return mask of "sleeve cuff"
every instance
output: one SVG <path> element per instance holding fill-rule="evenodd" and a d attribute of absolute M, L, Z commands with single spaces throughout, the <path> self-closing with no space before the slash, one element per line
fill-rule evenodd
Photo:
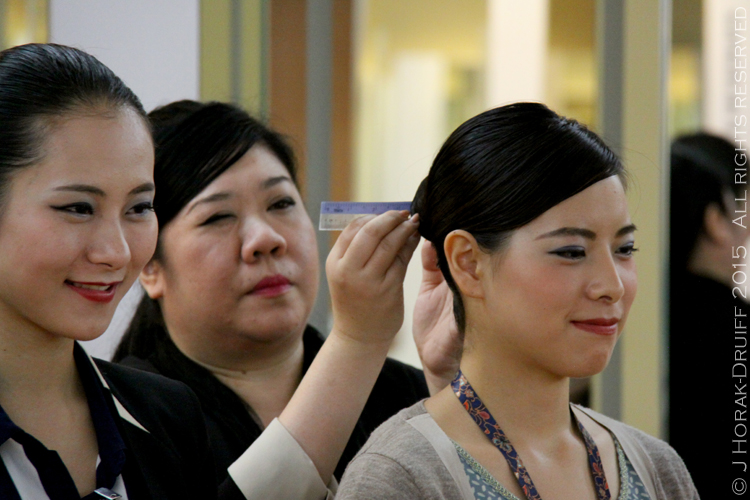
<path fill-rule="evenodd" d="M 278 419 L 274 419 L 255 442 L 228 468 L 228 473 L 246 499 L 256 499 L 261 498 L 270 500 L 281 499 L 317 500 L 332 499 L 337 485 L 334 477 L 328 487 L 324 484 L 313 462 L 293 437 Z"/>

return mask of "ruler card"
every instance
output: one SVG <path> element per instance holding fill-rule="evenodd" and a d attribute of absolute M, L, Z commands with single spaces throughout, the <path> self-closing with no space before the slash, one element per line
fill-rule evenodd
<path fill-rule="evenodd" d="M 319 226 L 319 230 L 324 231 L 338 231 L 342 230 L 353 220 L 359 217 L 367 215 L 378 215 L 391 210 L 410 210 L 411 202 L 322 202 L 321 206 Z"/>

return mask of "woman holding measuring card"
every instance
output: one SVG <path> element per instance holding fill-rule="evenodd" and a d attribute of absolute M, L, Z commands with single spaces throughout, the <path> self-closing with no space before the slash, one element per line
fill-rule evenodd
<path fill-rule="evenodd" d="M 376 431 L 346 471 L 338 493 L 342 499 L 475 499 L 678 500 L 699 498 L 682 460 L 667 444 L 588 409 L 569 404 L 569 378 L 591 376 L 604 370 L 623 328 L 636 291 L 635 238 L 624 191 L 625 172 L 617 156 L 596 136 L 578 123 L 559 116 L 541 104 L 520 103 L 486 111 L 462 124 L 445 142 L 415 197 L 412 210 L 421 216 L 419 232 L 436 246 L 439 266 L 454 294 L 454 314 L 465 343 L 459 370 L 449 387 L 393 417 Z"/>
<path fill-rule="evenodd" d="M 139 277 L 146 293 L 114 358 L 130 366 L 153 371 L 188 384 L 197 394 L 206 414 L 218 475 L 222 474 L 283 410 L 324 344 L 321 335 L 306 323 L 318 290 L 318 261 L 315 233 L 296 186 L 296 174 L 292 153 L 281 137 L 239 109 L 227 104 L 180 101 L 151 112 L 156 148 L 155 179 L 157 190 L 155 205 L 161 231 L 156 253 Z M 398 411 L 429 395 L 422 372 L 385 357 L 388 343 L 402 323 L 402 295 L 364 300 L 369 288 L 377 289 L 382 279 L 372 275 L 373 283 L 362 283 L 365 290 L 341 292 L 349 278 L 329 266 L 328 276 L 334 303 L 347 303 L 347 315 L 334 311 L 335 325 L 351 321 L 372 325 L 372 338 L 385 349 L 371 357 L 384 367 L 359 418 L 336 469 L 337 477 L 376 427 Z M 434 315 L 424 297 L 416 314 L 432 323 Z M 351 237 L 351 228 L 340 236 L 341 246 Z M 355 229 L 369 219 L 355 221 Z M 390 273 L 388 280 L 402 275 Z"/>
<path fill-rule="evenodd" d="M 92 56 L 65 46 L 31 44 L 0 52 L 0 413 L 0 497 L 10 499 L 141 498 L 323 498 L 328 494 L 322 478 L 329 479 L 385 358 L 388 346 L 402 319 L 401 287 L 406 265 L 417 243 L 416 220 L 395 212 L 354 223 L 341 236 L 328 260 L 335 317 L 334 329 L 278 419 L 232 467 L 231 474 L 218 487 L 203 416 L 195 395 L 182 384 L 158 376 L 89 358 L 76 342 L 97 337 L 106 329 L 121 298 L 150 259 L 157 242 L 157 223 L 154 213 L 153 144 L 142 104 L 119 78 Z M 319 475 L 306 483 L 295 457 Z M 292 448 L 296 456 L 278 454 Z M 287 183 L 274 174 L 274 183 Z"/>

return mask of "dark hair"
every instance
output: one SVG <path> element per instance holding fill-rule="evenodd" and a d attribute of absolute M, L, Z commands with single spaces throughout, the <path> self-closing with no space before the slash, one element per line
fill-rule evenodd
<path fill-rule="evenodd" d="M 671 145 L 670 216 L 670 268 L 672 273 L 682 273 L 686 271 L 700 235 L 705 233 L 704 218 L 707 207 L 715 203 L 724 213 L 727 209 L 724 197 L 729 193 L 739 192 L 742 186 L 734 184 L 735 151 L 734 146 L 725 139 L 704 133 L 679 136 Z"/>
<path fill-rule="evenodd" d="M 297 182 L 295 163 L 293 152 L 282 136 L 234 105 L 216 102 L 204 103 L 188 100 L 181 100 L 153 110 L 148 116 L 151 121 L 155 146 L 155 164 L 154 175 L 156 190 L 154 205 L 159 225 L 160 235 L 154 259 L 161 260 L 161 232 L 189 202 L 236 162 L 255 145 L 262 145 L 268 148 L 286 168 L 293 181 Z M 134 317 L 114 356 L 114 360 L 118 361 L 131 354 L 145 359 L 155 351 L 157 340 L 166 334 L 163 317 L 158 302 L 144 295 L 137 309 Z"/>
<path fill-rule="evenodd" d="M 281 135 L 270 129 L 241 109 L 233 105 L 218 102 L 206 103 L 183 100 L 153 110 L 148 116 L 152 123 L 155 146 L 155 173 L 156 195 L 154 203 L 160 229 L 166 226 L 184 206 L 245 154 L 256 144 L 265 145 L 280 160 L 296 184 L 296 171 L 293 153 Z"/>
<path fill-rule="evenodd" d="M 100 107 L 115 109 L 128 106 L 145 119 L 146 114 L 139 99 L 111 70 L 94 57 L 78 49 L 54 44 L 27 44 L 0 51 L 0 202 L 10 175 L 19 169 L 33 164 L 42 159 L 46 120 L 72 113 L 91 110 L 97 112 Z"/>
<path fill-rule="evenodd" d="M 437 155 L 427 176 L 419 186 L 412 205 L 412 212 L 420 214 L 420 233 L 434 244 L 438 258 L 438 264 L 454 296 L 454 313 L 460 333 L 465 330 L 466 320 L 462 297 L 450 273 L 443 247 L 446 236 L 453 230 L 462 229 L 472 234 L 482 249 L 491 252 L 499 250 L 512 231 L 529 223 L 554 206 L 601 180 L 617 174 L 625 184 L 624 169 L 615 153 L 608 148 L 598 136 L 576 121 L 559 116 L 541 103 L 517 103 L 483 112 L 460 125 L 448 138 Z"/>

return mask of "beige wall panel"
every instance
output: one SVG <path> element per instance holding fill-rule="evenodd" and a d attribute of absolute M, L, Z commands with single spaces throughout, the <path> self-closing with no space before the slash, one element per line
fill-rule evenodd
<path fill-rule="evenodd" d="M 639 278 L 638 293 L 630 315 L 622 342 L 623 355 L 622 390 L 622 420 L 655 436 L 661 436 L 663 429 L 662 413 L 665 405 L 664 324 L 664 303 L 667 226 L 666 210 L 668 206 L 666 161 L 667 125 L 666 79 L 669 62 L 667 56 L 670 43 L 670 18 L 667 0 L 627 0 L 625 4 L 625 57 L 624 80 L 623 156 L 633 180 L 628 194 L 632 219 L 638 228 L 636 240 L 642 251 L 637 257 Z"/>

